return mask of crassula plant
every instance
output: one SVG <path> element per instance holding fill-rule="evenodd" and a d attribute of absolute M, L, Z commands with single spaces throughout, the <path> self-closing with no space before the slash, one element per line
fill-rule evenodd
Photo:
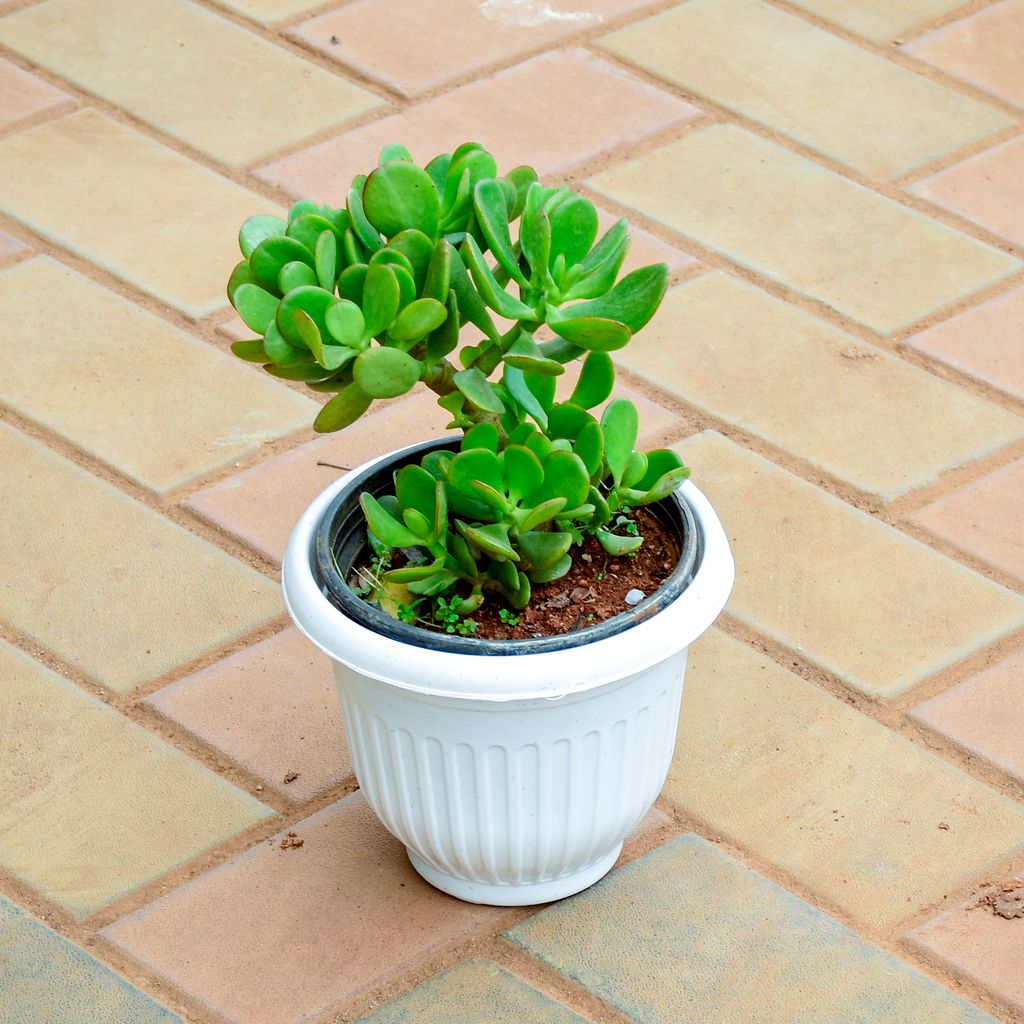
<path fill-rule="evenodd" d="M 395 473 L 393 495 L 360 497 L 376 562 L 367 595 L 372 601 L 397 584 L 454 618 L 471 614 L 492 594 L 513 610 L 526 607 L 533 587 L 558 579 L 571 569 L 574 551 L 592 535 L 611 556 L 629 556 L 643 544 L 629 510 L 666 498 L 689 474 L 672 450 L 637 451 L 638 412 L 630 401 L 616 398 L 595 415 L 613 391 L 614 369 L 609 352 L 622 348 L 653 316 L 667 288 L 668 267 L 657 263 L 618 277 L 630 240 L 622 219 L 599 239 L 595 206 L 565 186 L 545 187 L 525 165 L 499 176 L 495 160 L 482 146 L 470 142 L 419 167 L 402 145 L 386 146 L 376 169 L 353 180 L 342 209 L 300 200 L 284 219 L 259 214 L 246 221 L 238 237 L 243 258 L 231 275 L 227 294 L 243 321 L 262 337 L 233 344 L 236 356 L 263 364 L 269 374 L 332 394 L 313 424 L 319 432 L 336 431 L 356 421 L 376 400 L 394 398 L 421 384 L 432 390 L 463 436 L 457 451 L 434 451 Z M 574 361 L 582 362 L 570 396 L 556 399 L 557 380 Z"/>

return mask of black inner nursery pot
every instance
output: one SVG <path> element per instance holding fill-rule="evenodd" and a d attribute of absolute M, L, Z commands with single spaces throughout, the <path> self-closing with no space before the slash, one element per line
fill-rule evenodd
<path fill-rule="evenodd" d="M 487 640 L 435 632 L 397 620 L 355 594 L 346 582 L 353 567 L 367 556 L 366 522 L 358 497 L 365 491 L 377 497 L 394 491 L 393 474 L 406 465 L 419 462 L 426 453 L 441 449 L 458 450 L 460 438 L 450 437 L 424 442 L 355 476 L 347 487 L 330 503 L 316 531 L 316 567 L 321 591 L 339 611 L 369 629 L 402 642 L 432 650 L 466 654 L 500 656 L 538 653 L 581 646 L 620 633 L 668 606 L 687 587 L 699 562 L 699 537 L 692 511 L 678 493 L 648 507 L 677 539 L 680 555 L 676 566 L 666 581 L 655 591 L 632 608 L 601 622 L 565 634 L 527 639 Z"/>

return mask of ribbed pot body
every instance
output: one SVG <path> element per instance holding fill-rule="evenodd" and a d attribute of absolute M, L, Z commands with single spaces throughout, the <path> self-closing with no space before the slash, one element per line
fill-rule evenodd
<path fill-rule="evenodd" d="M 362 792 L 386 827 L 406 845 L 416 867 L 435 884 L 464 898 L 509 905 L 565 896 L 596 866 L 614 862 L 625 836 L 650 809 L 664 782 L 673 752 L 686 657 L 685 650 L 629 679 L 560 698 L 497 702 L 432 697 L 390 686 L 337 662 L 335 669 L 352 757 Z"/>

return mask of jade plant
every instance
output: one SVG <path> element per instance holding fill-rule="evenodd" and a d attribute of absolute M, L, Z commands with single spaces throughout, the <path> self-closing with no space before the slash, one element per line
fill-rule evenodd
<path fill-rule="evenodd" d="M 494 156 L 472 142 L 419 167 L 402 145 L 387 146 L 371 174 L 354 178 L 341 209 L 302 200 L 292 206 L 286 219 L 256 215 L 243 224 L 238 238 L 243 258 L 231 274 L 227 294 L 242 320 L 261 337 L 234 343 L 233 352 L 279 378 L 303 382 L 314 391 L 333 393 L 315 420 L 315 430 L 328 433 L 352 424 L 378 400 L 394 398 L 421 384 L 432 390 L 462 436 L 457 451 L 434 451 L 395 473 L 393 495 L 361 495 L 375 567 L 367 599 L 379 600 L 389 586 L 400 585 L 452 618 L 471 614 L 492 594 L 514 612 L 528 605 L 533 587 L 558 579 L 571 569 L 574 552 L 592 535 L 612 557 L 634 554 L 643 542 L 629 510 L 666 498 L 689 474 L 672 450 L 637 451 L 638 412 L 628 399 L 611 400 L 615 374 L 610 352 L 620 349 L 652 318 L 667 288 L 668 268 L 660 263 L 618 276 L 630 241 L 624 219 L 599 238 L 595 206 L 566 186 L 543 186 L 532 169 L 522 165 L 499 177 Z M 556 397 L 557 378 L 575 361 L 581 361 L 577 382 L 568 397 Z"/>

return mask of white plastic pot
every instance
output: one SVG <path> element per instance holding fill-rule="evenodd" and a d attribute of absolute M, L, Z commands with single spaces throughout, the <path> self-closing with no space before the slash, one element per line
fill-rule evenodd
<path fill-rule="evenodd" d="M 398 452 L 348 473 L 323 492 L 302 515 L 291 537 L 282 569 L 285 603 L 298 628 L 332 659 L 355 771 L 363 794 L 387 828 L 405 845 L 414 868 L 435 887 L 467 901 L 497 905 L 527 905 L 560 899 L 592 885 L 614 865 L 625 837 L 651 807 L 661 789 L 672 758 L 688 646 L 710 626 L 724 606 L 734 581 L 734 564 L 721 523 L 703 494 L 688 480 L 679 492 L 692 512 L 698 532 L 697 564 L 689 584 L 670 605 L 618 633 L 581 646 L 500 657 L 426 649 L 372 630 L 339 611 L 324 594 L 317 574 L 316 535 L 327 508 L 369 466 L 401 456 Z"/>

